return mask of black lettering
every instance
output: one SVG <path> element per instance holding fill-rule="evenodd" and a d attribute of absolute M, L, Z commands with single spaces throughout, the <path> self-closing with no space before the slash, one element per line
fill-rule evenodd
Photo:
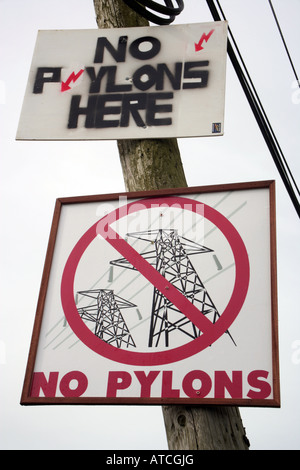
<path fill-rule="evenodd" d="M 116 75 L 117 67 L 115 66 L 111 66 L 113 67 L 108 67 L 108 76 L 107 81 L 106 92 L 110 93 L 123 92 L 129 91 L 133 88 L 131 84 L 124 84 L 116 85 Z"/>
<path fill-rule="evenodd" d="M 150 59 L 154 57 L 159 53 L 161 48 L 161 44 L 159 40 L 156 38 L 150 36 L 146 36 L 137 39 L 133 41 L 129 48 L 130 54 L 135 58 L 141 60 L 146 60 Z M 146 42 L 151 43 L 152 47 L 150 49 L 146 50 L 140 50 L 139 46 L 144 42 Z"/>
<path fill-rule="evenodd" d="M 181 86 L 182 70 L 182 63 L 178 62 L 179 63 L 175 63 L 175 68 L 174 73 L 171 72 L 167 65 L 163 63 L 157 65 L 157 78 L 156 89 L 159 90 L 163 90 L 164 88 L 164 76 L 165 74 L 168 78 L 170 82 L 173 89 L 174 90 L 179 90 Z"/>
<path fill-rule="evenodd" d="M 209 65 L 209 61 L 199 61 L 197 62 L 186 62 L 184 68 L 184 79 L 199 79 L 196 81 L 184 83 L 183 84 L 183 89 L 200 88 L 206 87 L 208 82 L 208 77 L 209 73 L 208 70 L 192 70 L 198 67 L 204 67 Z"/>
<path fill-rule="evenodd" d="M 86 70 L 91 80 L 91 84 L 90 86 L 89 93 L 100 93 L 102 78 L 107 74 L 106 92 L 113 92 L 111 93 L 131 91 L 133 85 L 129 84 L 124 84 L 116 85 L 116 80 L 117 66 L 104 66 L 99 69 L 97 76 L 93 67 L 86 67 Z"/>
<path fill-rule="evenodd" d="M 146 119 L 147 125 L 152 126 L 172 125 L 172 120 L 170 117 L 160 118 L 156 118 L 155 115 L 157 113 L 171 113 L 173 108 L 172 104 L 157 104 L 156 100 L 167 100 L 173 98 L 173 92 L 167 93 L 152 93 L 148 94 L 148 102 L 146 114 Z"/>
<path fill-rule="evenodd" d="M 90 86 L 89 93 L 100 93 L 101 82 L 103 77 L 105 76 L 109 67 L 100 67 L 98 74 L 96 75 L 94 67 L 86 67 L 85 69 L 87 73 L 91 80 L 91 84 Z"/>
<path fill-rule="evenodd" d="M 134 86 L 140 90 L 144 91 L 149 89 L 150 88 L 156 83 L 157 77 L 157 72 L 155 68 L 150 65 L 146 65 L 142 67 L 141 66 L 138 70 L 137 69 L 133 75 L 132 79 Z"/>
<path fill-rule="evenodd" d="M 106 37 L 99 37 L 97 41 L 96 50 L 95 52 L 94 63 L 102 63 L 104 56 L 104 49 L 106 48 L 107 50 L 115 60 L 117 62 L 124 62 L 126 57 L 126 52 L 128 36 L 120 36 L 119 38 L 117 50 Z"/>
<path fill-rule="evenodd" d="M 159 103 L 158 100 L 169 100 L 173 98 L 173 92 L 166 93 L 144 93 L 122 94 L 116 94 L 94 95 L 90 96 L 87 102 L 87 106 L 80 106 L 81 96 L 77 95 L 72 96 L 69 115 L 68 128 L 73 129 L 78 127 L 78 120 L 81 115 L 85 116 L 85 128 L 105 128 L 126 127 L 130 125 L 131 116 L 138 127 L 172 125 L 172 117 L 160 117 L 164 113 L 171 113 L 173 109 L 172 103 Z M 106 116 L 118 115 L 118 119 L 110 119 Z M 140 111 L 144 111 L 142 116 Z"/>
<path fill-rule="evenodd" d="M 37 70 L 33 89 L 33 93 L 36 94 L 43 93 L 43 89 L 44 83 L 49 82 L 60 82 L 61 80 L 61 67 L 39 67 Z"/>
<path fill-rule="evenodd" d="M 78 119 L 79 115 L 86 115 L 85 126 L 87 128 L 94 128 L 95 114 L 96 108 L 97 96 L 94 95 L 89 97 L 88 102 L 86 107 L 80 107 L 81 95 L 73 95 L 71 101 L 69 116 L 68 125 L 68 129 L 77 128 L 78 124 Z"/>
<path fill-rule="evenodd" d="M 104 120 L 105 115 L 113 115 L 117 114 L 120 115 L 121 111 L 122 94 L 115 94 L 113 95 L 99 95 L 97 101 L 97 105 L 95 121 L 95 128 L 103 128 L 118 127 L 120 119 L 116 120 Z M 111 102 L 114 101 L 119 101 L 121 105 L 115 106 L 105 106 L 107 102 Z"/>
<path fill-rule="evenodd" d="M 122 111 L 120 125 L 122 127 L 129 127 L 130 114 L 132 116 L 135 122 L 138 127 L 146 127 L 145 123 L 140 115 L 139 110 L 145 110 L 147 105 L 147 94 L 143 93 L 132 94 L 124 95 L 123 98 Z"/>

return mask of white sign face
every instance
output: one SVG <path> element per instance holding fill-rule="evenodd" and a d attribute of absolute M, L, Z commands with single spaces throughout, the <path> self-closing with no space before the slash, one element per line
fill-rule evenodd
<path fill-rule="evenodd" d="M 274 225 L 274 182 L 267 182 L 204 188 L 190 188 L 178 194 L 175 190 L 83 198 L 68 198 L 57 202 L 22 398 L 22 404 L 51 403 L 166 403 L 231 404 L 250 406 L 279 406 L 275 244 Z"/>
<path fill-rule="evenodd" d="M 209 23 L 169 26 L 116 29 L 39 31 L 33 58 L 16 139 L 23 140 L 84 140 L 207 136 L 223 134 L 227 35 L 227 22 Z"/>

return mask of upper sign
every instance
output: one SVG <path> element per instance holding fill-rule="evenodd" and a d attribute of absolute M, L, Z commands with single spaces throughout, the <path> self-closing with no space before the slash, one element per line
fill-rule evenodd
<path fill-rule="evenodd" d="M 180 190 L 170 190 L 58 200 L 51 234 L 22 398 L 22 404 L 65 403 L 193 403 L 279 406 L 279 397 L 274 214 L 274 183 L 266 182 Z"/>
<path fill-rule="evenodd" d="M 22 140 L 85 140 L 183 137 L 223 135 L 227 32 L 227 22 L 208 23 L 158 27 L 93 30 L 39 31 L 16 138 Z"/>

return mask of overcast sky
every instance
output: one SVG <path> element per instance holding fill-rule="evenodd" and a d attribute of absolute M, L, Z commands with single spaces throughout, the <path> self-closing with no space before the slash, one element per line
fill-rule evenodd
<path fill-rule="evenodd" d="M 0 0 L 0 30 L 1 40 L 0 97 L 1 259 L 1 318 L 0 341 L 1 398 L 0 403 L 1 430 L 0 447 L 4 449 L 168 449 L 160 407 L 21 407 L 19 403 L 55 201 L 57 197 L 112 193 L 125 191 L 116 141 L 76 142 L 24 142 L 15 140 L 16 132 L 38 29 L 90 29 L 97 28 L 92 0 Z M 179 143 L 188 186 L 275 179 L 277 187 L 277 244 L 281 391 L 282 409 L 242 408 L 241 413 L 252 449 L 300 449 L 299 421 L 300 417 L 299 393 L 300 385 L 299 241 L 300 231 L 299 219 L 280 178 L 228 58 L 226 87 L 225 132 L 224 137 L 180 139 Z M 277 137 L 296 180 L 300 183 L 300 92 L 284 49 L 267 0 L 223 0 L 221 3 Z M 296 69 L 300 74 L 299 31 L 300 0 L 272 0 Z M 213 21 L 205 0 L 186 0 L 184 12 L 177 18 L 176 23 L 188 23 Z"/>

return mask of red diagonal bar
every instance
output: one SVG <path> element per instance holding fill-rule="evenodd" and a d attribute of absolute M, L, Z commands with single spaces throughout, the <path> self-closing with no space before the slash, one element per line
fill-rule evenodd
<path fill-rule="evenodd" d="M 213 330 L 213 323 L 193 304 L 179 291 L 130 245 L 104 221 L 101 220 L 97 226 L 97 233 L 100 235 L 109 243 L 125 258 L 151 283 L 191 321 L 201 332 L 210 334 Z"/>

